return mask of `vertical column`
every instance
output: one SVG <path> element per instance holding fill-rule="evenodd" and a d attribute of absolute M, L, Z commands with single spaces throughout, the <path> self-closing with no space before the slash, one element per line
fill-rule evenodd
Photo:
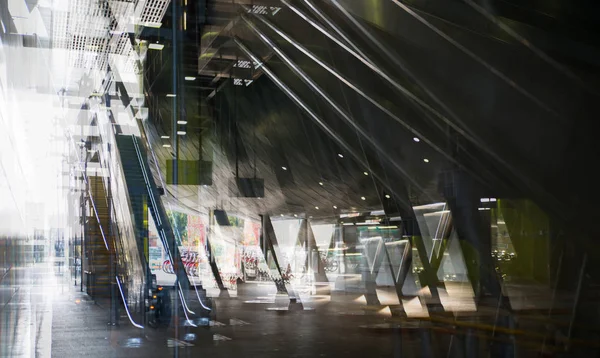
<path fill-rule="evenodd" d="M 175 195 L 177 195 L 178 176 L 179 142 L 177 133 L 178 109 L 178 63 L 179 59 L 178 52 L 178 33 L 179 11 L 178 0 L 172 0 L 172 62 L 173 66 L 172 77 L 173 81 L 172 88 L 173 93 L 172 116 L 171 134 L 173 153 L 174 153 L 173 164 L 172 181 L 175 188 Z M 176 296 L 174 300 L 174 311 L 177 315 L 174 315 L 176 336 L 178 334 L 178 329 L 179 323 L 178 319 L 179 309 L 179 300 L 177 296 L 179 280 L 176 278 L 176 286 L 174 290 Z M 174 232 L 168 237 L 170 242 L 169 245 L 175 253 L 178 248 Z M 180 260 L 173 259 L 172 263 L 174 272 L 178 273 Z M 179 356 L 179 349 L 176 345 L 174 353 L 175 358 Z"/>
<path fill-rule="evenodd" d="M 456 172 L 454 176 L 455 180 L 452 184 L 455 192 L 453 196 L 446 196 L 451 211 L 454 225 L 459 238 L 464 255 L 469 277 L 473 286 L 474 292 L 485 295 L 490 295 L 496 298 L 500 298 L 501 294 L 500 284 L 497 277 L 491 255 L 491 233 L 488 220 L 484 220 L 481 213 L 478 209 L 481 197 L 476 193 L 476 184 L 470 180 L 462 172 Z"/>
<path fill-rule="evenodd" d="M 209 262 L 213 276 L 221 293 L 226 293 L 228 289 L 224 286 L 222 278 L 219 271 L 218 265 L 214 256 L 212 252 L 212 247 L 210 242 L 211 238 L 211 234 L 214 226 L 214 214 L 213 210 L 209 210 L 209 221 L 207 233 L 206 244 L 207 254 L 209 258 Z"/>
<path fill-rule="evenodd" d="M 283 272 L 279 262 L 279 249 L 276 235 L 269 216 L 267 215 L 261 215 L 262 223 L 261 246 L 267 264 L 270 265 L 269 258 L 272 258 L 272 262 L 275 267 L 276 272 L 278 276 L 275 280 L 278 290 L 278 291 L 287 293 L 291 304 L 297 303 L 301 305 L 297 307 L 302 307 L 298 297 L 289 282 L 285 282 L 284 278 L 282 274 Z"/>
<path fill-rule="evenodd" d="M 118 287 L 117 289 L 116 277 L 118 273 L 117 267 L 115 238 L 118 233 L 113 229 L 116 224 L 115 219 L 113 215 L 111 183 L 111 180 L 107 180 L 107 197 L 109 221 L 109 237 L 111 241 L 112 247 L 110 247 L 110 252 L 109 269 L 110 275 L 109 279 L 110 285 L 110 297 L 111 301 L 110 318 L 110 324 L 114 326 L 118 325 L 119 319 L 119 314 L 118 310 L 119 306 L 119 296 L 117 293 Z"/>
<path fill-rule="evenodd" d="M 179 90 L 179 75 L 178 71 L 179 53 L 178 45 L 179 39 L 179 8 L 178 0 L 172 0 L 172 63 L 173 67 L 172 74 L 172 89 L 174 97 L 171 99 L 173 100 L 172 107 L 172 144 L 174 157 L 172 177 L 174 186 L 178 185 L 178 171 L 179 149 L 179 142 L 177 133 L 179 112 L 179 105 L 178 96 L 180 95 Z"/>
<path fill-rule="evenodd" d="M 367 244 L 362 250 L 360 270 L 357 274 L 361 274 L 362 277 L 361 282 L 364 284 L 365 298 L 368 305 L 380 305 L 376 290 L 376 274 L 373 274 L 367 258 Z M 348 248 L 349 249 L 344 251 L 344 263 L 346 267 L 351 263 L 347 254 L 358 254 L 360 249 L 356 248 L 363 244 L 358 239 L 358 234 L 356 226 L 347 226 L 343 228 L 343 239 Z M 375 263 L 373 265 L 373 270 L 378 270 L 381 263 L 380 259 L 379 264 Z M 344 284 L 348 289 L 349 282 L 345 281 Z"/>
<path fill-rule="evenodd" d="M 328 282 L 328 279 L 325 273 L 325 269 L 322 261 L 320 257 L 320 253 L 314 235 L 309 219 L 304 219 L 303 224 L 299 233 L 299 242 L 305 247 L 307 256 L 305 266 L 313 271 L 314 275 L 314 280 L 317 282 Z"/>
<path fill-rule="evenodd" d="M 439 309 L 441 305 L 438 288 L 440 283 L 437 277 L 437 270 L 433 268 L 429 259 L 423 240 L 422 234 L 413 208 L 410 204 L 408 193 L 402 187 L 397 192 L 402 193 L 403 197 L 398 199 L 398 211 L 402 219 L 402 225 L 404 236 L 410 238 L 409 244 L 415 246 L 423 267 L 423 271 L 419 273 L 419 279 L 423 287 L 428 286 L 432 298 L 428 298 L 426 305 L 431 309 Z M 409 247 L 407 259 L 412 262 L 412 247 Z M 408 273 L 408 269 L 403 272 L 404 276 L 402 283 Z"/>

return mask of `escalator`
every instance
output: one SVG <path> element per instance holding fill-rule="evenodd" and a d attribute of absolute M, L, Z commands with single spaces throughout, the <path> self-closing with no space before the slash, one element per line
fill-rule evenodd
<path fill-rule="evenodd" d="M 206 297 L 206 292 L 199 283 L 195 282 L 191 285 L 178 249 L 179 245 L 166 210 L 160 198 L 158 188 L 149 169 L 146 150 L 139 137 L 131 135 L 115 135 L 115 141 L 119 154 L 125 180 L 129 202 L 131 203 L 131 211 L 135 228 L 137 245 L 140 257 L 147 258 L 148 238 L 148 221 L 145 215 L 146 211 L 153 219 L 160 239 L 174 267 L 176 278 L 174 287 L 169 287 L 172 302 L 181 303 L 186 318 L 191 319 L 194 313 L 203 317 L 208 317 L 211 311 L 209 301 Z M 147 282 L 151 282 L 148 261 L 143 264 L 147 269 Z M 200 308 L 192 310 L 190 307 L 197 298 Z M 186 298 L 189 292 L 192 299 Z"/>

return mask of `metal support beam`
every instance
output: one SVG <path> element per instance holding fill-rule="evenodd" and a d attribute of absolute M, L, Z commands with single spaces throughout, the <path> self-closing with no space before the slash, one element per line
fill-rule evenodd
<path fill-rule="evenodd" d="M 214 278 L 220 291 L 223 292 L 227 292 L 227 288 L 225 287 L 219 271 L 218 265 L 215 258 L 213 254 L 212 245 L 210 244 L 211 236 L 215 222 L 214 215 L 214 211 L 210 209 L 209 216 L 209 224 L 207 238 L 206 237 L 207 243 L 206 247 L 207 249 L 207 254 L 209 258 L 209 263 Z"/>
<path fill-rule="evenodd" d="M 173 0 L 172 3 L 172 63 L 173 67 L 172 72 L 172 89 L 174 97 L 172 97 L 172 119 L 171 126 L 172 132 L 171 134 L 174 157 L 172 176 L 172 181 L 174 185 L 178 185 L 178 171 L 179 149 L 179 143 L 177 131 L 178 125 L 177 123 L 178 119 L 179 109 L 178 95 L 180 95 L 178 88 L 178 79 L 179 75 L 178 71 L 179 57 L 179 30 L 178 26 L 179 20 L 179 11 L 178 0 Z"/>

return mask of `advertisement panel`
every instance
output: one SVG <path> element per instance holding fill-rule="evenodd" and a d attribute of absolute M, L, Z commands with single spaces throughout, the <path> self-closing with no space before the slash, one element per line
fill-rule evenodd
<path fill-rule="evenodd" d="M 161 242 L 158 246 L 150 247 L 150 265 L 152 274 L 155 274 L 157 278 L 157 284 L 168 286 L 174 285 L 175 279 L 175 275 L 172 263 L 166 251 L 163 247 Z M 202 282 L 202 271 L 209 270 L 207 259 L 205 254 L 196 247 L 188 247 L 180 246 L 179 248 L 184 266 L 191 284 L 200 285 Z"/>
<path fill-rule="evenodd" d="M 174 224 L 174 229 L 180 239 L 179 251 L 191 285 L 201 285 L 210 273 L 205 247 L 206 243 L 206 227 L 204 218 L 197 216 L 193 216 L 177 212 L 169 212 L 168 214 Z M 149 262 L 151 273 L 156 275 L 158 285 L 171 286 L 175 283 L 175 275 L 173 266 L 170 258 L 161 241 L 153 224 L 149 224 Z"/>

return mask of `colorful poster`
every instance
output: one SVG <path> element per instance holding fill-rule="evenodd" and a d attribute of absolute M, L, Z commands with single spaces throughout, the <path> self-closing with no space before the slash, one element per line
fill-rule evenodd
<path fill-rule="evenodd" d="M 258 222 L 254 222 L 247 220 L 245 221 L 242 245 L 247 246 L 254 246 L 259 245 L 260 234 L 261 224 Z"/>
<path fill-rule="evenodd" d="M 168 254 L 163 248 L 161 244 L 160 247 L 150 247 L 150 265 L 152 274 L 156 275 L 158 284 L 168 286 L 174 284 L 175 278 L 175 274 L 173 266 Z M 191 284 L 195 284 L 200 285 L 202 281 L 201 278 L 202 269 L 207 266 L 207 259 L 205 254 L 196 248 L 193 248 L 180 246 L 179 248 L 183 264 L 187 273 Z"/>
<path fill-rule="evenodd" d="M 187 225 L 187 229 L 188 245 L 193 246 L 206 246 L 206 227 L 203 218 L 199 216 L 188 216 Z"/>
<path fill-rule="evenodd" d="M 206 239 L 206 228 L 203 218 L 199 216 L 193 216 L 177 212 L 169 212 L 169 216 L 175 223 L 174 228 L 177 233 L 177 237 L 181 238 L 179 249 L 180 254 L 186 271 L 191 284 L 200 285 L 207 274 L 211 274 L 205 249 Z M 156 275 L 158 285 L 172 286 L 175 281 L 175 275 L 172 263 L 168 254 L 163 246 L 162 242 L 158 237 L 154 227 L 151 224 L 149 236 L 149 263 L 152 274 Z"/>

